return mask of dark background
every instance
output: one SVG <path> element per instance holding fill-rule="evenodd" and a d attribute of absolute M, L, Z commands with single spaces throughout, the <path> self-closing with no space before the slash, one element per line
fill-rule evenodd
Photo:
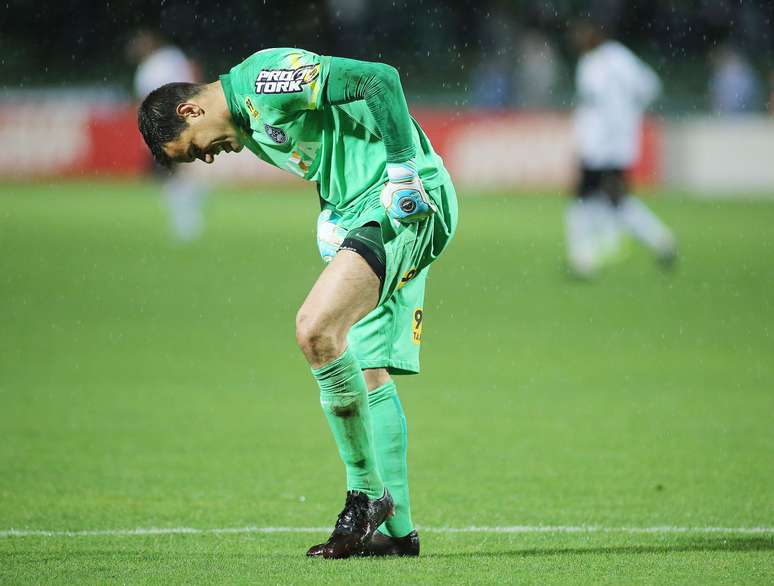
<path fill-rule="evenodd" d="M 387 61 L 399 67 L 403 75 L 413 79 L 408 85 L 415 98 L 466 105 L 471 78 L 482 64 L 495 60 L 519 62 L 519 38 L 529 31 L 538 31 L 552 44 L 565 72 L 570 72 L 575 58 L 566 31 L 579 16 L 591 15 L 605 21 L 610 31 L 656 67 L 675 99 L 684 98 L 683 107 L 699 106 L 701 93 L 705 90 L 710 52 L 721 43 L 729 42 L 748 56 L 763 80 L 772 71 L 774 3 L 769 0 L 651 0 L 647 1 L 601 0 L 586 3 L 574 0 L 474 1 L 442 2 L 438 0 L 395 1 L 311 0 L 216 1 L 186 0 L 109 2 L 89 0 L 66 0 L 41 3 L 24 0 L 9 0 L 0 13 L 0 53 L 4 90 L 39 86 L 102 85 L 128 89 L 133 68 L 123 55 L 126 38 L 139 26 L 157 28 L 199 62 L 207 78 L 212 78 L 258 49 L 274 46 L 300 46 L 320 53 Z M 572 77 L 563 74 L 555 105 L 561 106 L 570 92 Z"/>

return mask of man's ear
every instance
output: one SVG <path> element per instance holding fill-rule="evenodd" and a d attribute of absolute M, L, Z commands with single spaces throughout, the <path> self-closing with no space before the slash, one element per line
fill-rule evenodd
<path fill-rule="evenodd" d="M 177 115 L 183 118 L 196 117 L 200 116 L 204 114 L 204 110 L 198 105 L 194 103 L 187 102 L 183 102 L 178 105 L 176 109 Z"/>

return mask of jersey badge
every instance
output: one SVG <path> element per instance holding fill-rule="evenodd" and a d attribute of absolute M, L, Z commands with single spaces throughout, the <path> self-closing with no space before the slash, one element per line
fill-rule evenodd
<path fill-rule="evenodd" d="M 249 97 L 245 97 L 245 104 L 251 116 L 257 119 L 260 118 L 260 114 L 253 104 Z"/>
<path fill-rule="evenodd" d="M 284 144 L 287 140 L 287 135 L 282 129 L 275 127 L 271 126 L 268 124 L 264 124 L 264 129 L 267 135 L 277 144 Z"/>
<path fill-rule="evenodd" d="M 303 91 L 303 86 L 311 84 L 318 78 L 320 70 L 320 64 L 313 64 L 304 66 L 294 69 L 269 69 L 261 70 L 258 75 L 255 82 L 255 92 L 258 94 L 273 94 L 296 93 Z"/>

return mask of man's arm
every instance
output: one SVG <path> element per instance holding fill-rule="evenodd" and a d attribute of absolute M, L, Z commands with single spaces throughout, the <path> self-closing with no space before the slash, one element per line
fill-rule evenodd
<path fill-rule="evenodd" d="M 639 104 L 644 108 L 649 107 L 658 97 L 661 92 L 661 83 L 658 76 L 650 66 L 633 53 L 630 52 L 628 58 L 624 63 L 625 67 L 625 74 L 629 85 Z"/>
<path fill-rule="evenodd" d="M 389 181 L 382 193 L 381 200 L 390 217 L 402 222 L 415 222 L 431 215 L 437 210 L 425 192 L 420 180 L 414 158 L 416 154 L 412 122 L 397 70 L 393 67 L 382 63 L 368 62 L 332 57 L 325 91 L 328 104 L 341 104 L 363 99 L 373 116 L 385 146 L 388 177 Z"/>
<path fill-rule="evenodd" d="M 662 90 L 662 86 L 659 77 L 651 67 L 643 61 L 639 60 L 641 67 L 640 95 L 643 103 L 646 107 L 651 105 L 658 97 Z"/>
<path fill-rule="evenodd" d="M 394 67 L 386 64 L 331 57 L 326 96 L 329 104 L 341 104 L 359 100 L 364 100 L 373 115 L 384 142 L 388 163 L 403 163 L 416 155 L 416 148 L 413 141 L 412 123 L 398 72 Z"/>

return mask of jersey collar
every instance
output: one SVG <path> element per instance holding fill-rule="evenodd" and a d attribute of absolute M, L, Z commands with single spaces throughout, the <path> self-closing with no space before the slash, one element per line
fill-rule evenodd
<path fill-rule="evenodd" d="M 249 129 L 250 127 L 249 119 L 242 110 L 233 89 L 230 74 L 223 74 L 219 76 L 219 79 L 226 99 L 227 105 L 232 118 L 238 127 L 245 129 Z"/>

